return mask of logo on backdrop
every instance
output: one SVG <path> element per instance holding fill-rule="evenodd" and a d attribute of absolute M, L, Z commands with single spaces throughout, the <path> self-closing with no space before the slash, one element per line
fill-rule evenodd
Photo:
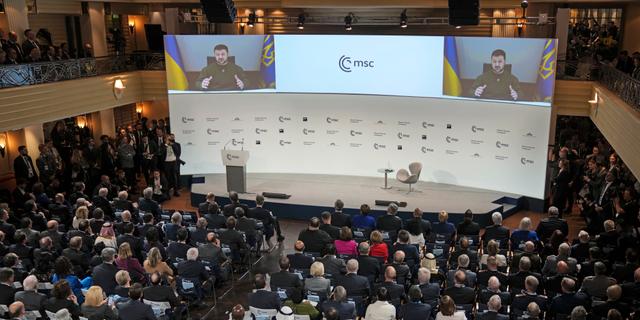
<path fill-rule="evenodd" d="M 484 130 L 484 128 L 478 127 L 475 125 L 474 124 L 471 128 L 472 132 L 476 133 L 477 132 L 483 132 Z"/>
<path fill-rule="evenodd" d="M 351 136 L 362 135 L 362 132 L 360 131 L 351 130 L 350 133 Z"/>
<path fill-rule="evenodd" d="M 184 124 L 191 122 L 195 121 L 194 120 L 194 118 L 185 117 L 183 116 L 181 120 L 182 120 L 182 123 L 186 123 Z"/>
<path fill-rule="evenodd" d="M 410 135 L 405 133 L 399 132 L 397 135 L 398 139 L 409 138 L 410 136 Z"/>
<path fill-rule="evenodd" d="M 382 149 L 386 149 L 386 145 L 382 144 L 374 143 L 373 148 L 376 150 Z"/>
<path fill-rule="evenodd" d="M 338 61 L 338 65 L 340 69 L 344 72 L 349 73 L 353 71 L 352 69 L 374 68 L 374 60 L 357 60 L 343 54 Z"/>
<path fill-rule="evenodd" d="M 470 156 L 473 158 L 481 158 L 481 155 L 479 153 L 475 153 Z"/>
<path fill-rule="evenodd" d="M 278 117 L 279 122 L 291 121 L 291 118 L 290 117 L 280 116 L 279 115 L 279 119 Z"/>
<path fill-rule="evenodd" d="M 303 130 L 303 134 L 306 135 L 312 134 L 315 133 L 315 130 L 304 128 Z"/>
<path fill-rule="evenodd" d="M 430 127 L 434 127 L 436 126 L 432 123 L 429 123 L 425 121 L 422 122 L 422 126 L 425 130 L 426 129 Z"/>
<path fill-rule="evenodd" d="M 239 156 L 230 154 L 231 153 L 227 153 L 226 157 L 227 159 L 227 160 L 231 161 L 233 159 L 239 159 Z"/>
<path fill-rule="evenodd" d="M 509 144 L 504 143 L 500 141 L 496 141 L 496 147 L 498 148 L 509 147 Z"/>
<path fill-rule="evenodd" d="M 327 123 L 331 123 L 338 122 L 338 119 L 329 117 L 327 117 L 326 120 Z"/>
<path fill-rule="evenodd" d="M 425 147 L 424 145 L 422 148 L 421 146 L 421 152 L 424 153 L 430 152 L 434 152 L 434 149 Z"/>
<path fill-rule="evenodd" d="M 447 143 L 457 142 L 460 141 L 456 138 L 449 136 L 448 135 L 445 139 Z"/>
<path fill-rule="evenodd" d="M 290 145 L 291 143 L 291 141 L 281 140 L 279 142 L 280 146 Z"/>
<path fill-rule="evenodd" d="M 266 133 L 267 131 L 267 129 L 257 128 L 255 130 L 256 135 L 257 134 Z"/>
<path fill-rule="evenodd" d="M 219 133 L 219 130 L 215 129 L 207 128 L 206 132 L 207 132 L 208 135 L 211 135 L 215 133 Z"/>
<path fill-rule="evenodd" d="M 521 157 L 520 161 L 522 165 L 533 164 L 534 162 L 533 160 L 525 158 L 526 157 Z"/>

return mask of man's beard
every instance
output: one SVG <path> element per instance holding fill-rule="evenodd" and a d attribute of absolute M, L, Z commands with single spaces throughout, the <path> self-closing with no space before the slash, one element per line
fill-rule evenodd
<path fill-rule="evenodd" d="M 499 69 L 493 68 L 494 73 L 499 74 L 503 73 L 504 69 L 504 68 Z"/>

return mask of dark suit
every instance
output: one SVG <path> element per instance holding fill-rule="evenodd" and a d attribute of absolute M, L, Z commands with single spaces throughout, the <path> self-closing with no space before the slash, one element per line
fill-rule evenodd
<path fill-rule="evenodd" d="M 478 320 L 509 320 L 509 316 L 504 314 L 501 314 L 495 311 L 491 311 L 489 310 L 482 313 L 479 313 L 477 317 Z"/>
<path fill-rule="evenodd" d="M 14 242 L 14 235 L 16 231 L 16 230 L 15 226 L 4 221 L 0 224 L 0 231 L 4 232 L 5 236 L 5 242 L 6 242 L 10 244 Z"/>
<path fill-rule="evenodd" d="M 45 304 L 45 310 L 55 313 L 61 309 L 66 308 L 69 312 L 74 320 L 80 319 L 81 312 L 79 306 L 73 302 L 67 299 L 59 299 L 52 297 L 47 300 Z"/>
<path fill-rule="evenodd" d="M 335 226 L 339 228 L 346 226 L 350 228 L 351 228 L 352 224 L 352 221 L 351 216 L 345 213 L 341 212 L 335 212 L 330 216 L 332 216 L 331 225 Z"/>
<path fill-rule="evenodd" d="M 369 256 L 363 256 L 361 255 L 356 258 L 359 263 L 358 275 L 366 277 L 369 281 L 372 286 L 376 279 L 379 279 L 382 272 L 381 264 L 379 260 L 373 257 Z"/>
<path fill-rule="evenodd" d="M 528 306 L 531 302 L 535 302 L 539 307 L 542 312 L 546 311 L 548 307 L 548 298 L 544 295 L 525 293 L 521 293 L 515 295 L 511 304 L 511 312 L 516 315 L 520 315 L 527 310 Z"/>
<path fill-rule="evenodd" d="M 474 289 L 469 287 L 464 286 L 460 287 L 454 286 L 448 288 L 444 290 L 443 294 L 451 297 L 454 301 L 456 305 L 462 305 L 473 304 L 475 301 L 475 293 Z"/>
<path fill-rule="evenodd" d="M 15 300 L 23 302 L 25 306 L 26 311 L 36 311 L 34 310 L 40 311 L 46 302 L 47 298 L 44 294 L 39 293 L 35 291 L 20 291 L 15 293 Z"/>
<path fill-rule="evenodd" d="M 566 220 L 555 217 L 549 217 L 549 218 L 541 220 L 536 229 L 536 233 L 537 233 L 541 241 L 547 242 L 555 230 L 560 230 L 566 238 L 568 235 L 568 225 Z"/>
<path fill-rule="evenodd" d="M 265 237 L 270 238 L 274 233 L 274 218 L 271 213 L 272 212 L 262 207 L 255 207 L 250 209 L 247 213 L 247 217 L 255 219 L 260 221 L 263 223 L 265 230 Z"/>
<path fill-rule="evenodd" d="M 355 311 L 356 313 L 355 307 L 353 304 L 346 302 L 339 302 L 332 300 L 322 303 L 322 312 L 326 313 L 329 308 L 335 308 L 338 313 L 340 320 L 355 319 Z"/>
<path fill-rule="evenodd" d="M 289 258 L 290 264 L 290 268 L 293 269 L 309 269 L 311 265 L 314 261 L 313 257 L 300 253 L 293 253 L 295 254 L 290 254 L 286 256 Z"/>
<path fill-rule="evenodd" d="M 239 202 L 237 203 L 232 203 L 228 204 L 223 207 L 223 213 L 225 217 L 234 216 L 235 218 L 235 210 L 238 206 L 239 207 L 243 209 L 245 213 L 245 215 L 248 214 L 249 208 L 248 206 Z"/>
<path fill-rule="evenodd" d="M 487 287 L 488 285 L 488 280 L 493 276 L 497 277 L 500 282 L 500 286 L 501 290 L 505 290 L 509 282 L 509 278 L 508 275 L 498 271 L 482 270 L 484 271 L 479 271 L 477 274 L 477 284 L 482 287 Z"/>
<path fill-rule="evenodd" d="M 171 242 L 167 248 L 167 252 L 170 260 L 176 261 L 176 259 L 180 259 L 185 260 L 186 258 L 187 251 L 191 248 L 193 247 L 188 244 L 179 242 Z"/>
<path fill-rule="evenodd" d="M 95 237 L 90 235 L 87 233 L 83 231 L 77 230 L 70 230 L 67 234 L 67 240 L 69 240 L 74 237 L 78 236 L 82 238 L 82 244 L 81 251 L 88 253 L 92 250 L 95 239 Z"/>
<path fill-rule="evenodd" d="M 284 288 L 301 290 L 303 286 L 302 282 L 298 276 L 285 270 L 283 270 L 270 274 L 270 286 L 272 291 L 276 291 L 279 288 Z M 287 292 L 288 296 L 292 292 Z"/>
<path fill-rule="evenodd" d="M 112 207 L 108 199 L 101 197 L 97 196 L 92 199 L 92 203 L 94 208 L 100 208 L 103 210 L 105 219 L 107 220 L 114 221 L 115 219 L 115 215 Z"/>
<path fill-rule="evenodd" d="M 123 243 L 129 243 L 132 252 L 138 261 L 144 261 L 143 255 L 142 255 L 144 244 L 141 238 L 139 238 L 129 234 L 124 234 L 117 237 L 117 243 L 118 247 Z"/>
<path fill-rule="evenodd" d="M 520 271 L 516 273 L 511 275 L 510 275 L 509 279 L 510 291 L 516 293 L 525 288 L 525 281 L 527 276 L 533 276 L 537 278 L 540 284 L 543 283 L 541 275 L 537 273 L 529 272 L 524 272 Z M 544 285 L 539 285 L 538 292 L 541 293 Z"/>
<path fill-rule="evenodd" d="M 402 221 L 398 216 L 386 214 L 379 217 L 376 222 L 377 228 L 382 231 L 389 232 L 391 237 L 391 241 L 395 241 L 395 237 L 397 236 L 397 232 L 402 229 L 403 223 Z"/>
<path fill-rule="evenodd" d="M 365 298 L 369 296 L 371 292 L 369 282 L 366 277 L 358 275 L 351 273 L 338 277 L 336 282 L 336 286 L 343 286 L 346 291 L 348 296 L 359 296 Z"/>
<path fill-rule="evenodd" d="M 198 261 L 187 260 L 179 263 L 177 270 L 179 276 L 184 278 L 191 279 L 198 279 L 202 281 L 209 279 L 209 275 L 206 270 L 202 262 Z"/>
<path fill-rule="evenodd" d="M 118 272 L 118 268 L 113 264 L 103 263 L 93 268 L 92 276 L 93 280 L 93 284 L 101 287 L 107 296 L 111 295 L 115 292 L 115 288 L 117 285 L 115 278 L 115 274 Z"/>
<path fill-rule="evenodd" d="M 572 191 L 570 184 L 572 177 L 568 169 L 562 169 L 553 179 L 553 189 L 554 189 L 552 201 L 552 205 L 558 208 L 561 214 L 565 209 L 569 195 Z M 541 238 L 542 242 L 549 238 Z M 568 234 L 563 232 L 565 236 Z M 539 233 L 537 234 L 540 236 L 542 235 Z M 570 206 L 573 204 L 569 204 Z"/>
<path fill-rule="evenodd" d="M 325 232 L 321 230 L 312 230 L 306 229 L 301 231 L 299 235 L 298 240 L 304 242 L 306 251 L 320 253 L 328 243 L 329 244 L 333 242 L 332 238 Z"/>
<path fill-rule="evenodd" d="M 169 302 L 172 307 L 174 307 L 179 304 L 179 300 L 171 287 L 164 285 L 152 285 L 154 286 L 149 286 L 143 289 L 143 299 L 158 302 Z"/>
<path fill-rule="evenodd" d="M 22 46 L 22 50 L 24 54 L 25 57 L 28 57 L 32 49 L 33 50 L 35 48 L 40 48 L 40 46 L 36 40 L 31 40 L 27 39 L 23 41 Z"/>
<path fill-rule="evenodd" d="M 388 293 L 389 301 L 391 303 L 398 308 L 402 300 L 406 300 L 406 298 L 403 285 L 393 282 L 389 282 L 385 281 L 378 285 L 374 291 L 374 292 L 378 292 L 378 288 L 385 287 Z"/>
<path fill-rule="evenodd" d="M 258 239 L 257 238 L 258 233 L 257 232 L 257 225 L 256 220 L 244 216 L 237 219 L 237 229 L 245 233 L 247 241 L 251 246 L 255 245 Z"/>
<path fill-rule="evenodd" d="M 255 292 L 248 294 L 248 302 L 249 306 L 262 309 L 279 309 L 281 305 L 279 297 L 277 293 L 264 290 L 258 290 Z"/>
<path fill-rule="evenodd" d="M 478 223 L 472 221 L 468 221 L 464 220 L 466 221 L 460 222 L 457 226 L 457 233 L 459 236 L 470 235 L 479 235 L 480 229 L 480 227 Z"/>
<path fill-rule="evenodd" d="M 510 239 L 510 230 L 500 225 L 492 225 L 485 228 L 485 232 L 482 236 L 482 240 L 485 246 L 491 240 L 500 240 L 500 248 L 506 248 L 507 244 L 506 240 Z"/>
<path fill-rule="evenodd" d="M 432 307 L 428 304 L 423 304 L 419 302 L 410 302 L 405 304 L 400 307 L 398 318 L 406 320 L 426 320 L 430 318 Z"/>
<path fill-rule="evenodd" d="M 150 199 L 148 200 L 144 198 L 140 198 L 138 203 L 139 203 L 138 209 L 143 212 L 150 213 L 153 215 L 156 222 L 162 220 L 160 219 L 161 217 L 162 211 L 156 201 Z"/>
<path fill-rule="evenodd" d="M 340 233 L 340 228 L 331 224 L 321 224 L 319 228 L 321 230 L 325 232 L 334 240 L 339 239 Z"/>
<path fill-rule="evenodd" d="M 17 290 L 12 287 L 4 284 L 0 284 L 0 304 L 3 305 L 9 306 L 10 304 L 14 302 L 14 296 L 16 291 Z"/>
<path fill-rule="evenodd" d="M 624 319 L 628 318 L 631 310 L 629 305 L 618 300 L 616 301 L 607 301 L 604 303 L 593 307 L 592 311 L 594 315 L 603 318 L 607 318 L 607 314 L 610 309 L 615 309 L 619 311 Z"/>
<path fill-rule="evenodd" d="M 215 229 L 226 228 L 226 222 L 227 218 L 223 215 L 219 213 L 209 213 L 204 215 L 204 217 L 207 221 L 207 227 L 211 229 Z"/>
<path fill-rule="evenodd" d="M 431 303 L 438 300 L 440 296 L 440 288 L 437 283 L 427 283 L 423 284 L 420 284 L 419 286 L 423 296 L 422 298 L 422 302 L 427 303 Z"/>
<path fill-rule="evenodd" d="M 130 300 L 121 305 L 118 309 L 119 309 L 119 320 L 155 320 L 157 319 L 151 307 L 138 300 Z"/>
<path fill-rule="evenodd" d="M 568 293 L 559 295 L 553 298 L 549 306 L 549 312 L 553 315 L 562 314 L 566 315 L 570 315 L 574 307 L 580 305 L 584 306 L 588 311 L 591 304 L 589 297 L 583 293 Z"/>
<path fill-rule="evenodd" d="M 22 156 L 20 155 L 14 159 L 14 174 L 16 179 L 20 179 L 20 178 L 24 179 L 32 184 L 38 181 L 38 175 L 36 169 L 30 156 Z M 31 168 L 31 174 L 30 176 L 29 167 Z"/>
<path fill-rule="evenodd" d="M 324 267 L 325 273 L 333 275 L 334 278 L 341 274 L 346 273 L 346 265 L 344 260 L 340 259 L 333 255 L 328 255 L 316 260 L 323 263 Z"/>

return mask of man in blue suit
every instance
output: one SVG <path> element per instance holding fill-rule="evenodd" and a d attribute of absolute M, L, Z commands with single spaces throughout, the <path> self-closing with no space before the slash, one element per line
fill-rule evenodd
<path fill-rule="evenodd" d="M 417 320 L 428 319 L 431 313 L 431 305 L 422 303 L 422 293 L 420 287 L 416 285 L 410 287 L 408 294 L 409 296 L 410 302 L 402 305 L 400 309 L 398 318 L 406 320 Z"/>

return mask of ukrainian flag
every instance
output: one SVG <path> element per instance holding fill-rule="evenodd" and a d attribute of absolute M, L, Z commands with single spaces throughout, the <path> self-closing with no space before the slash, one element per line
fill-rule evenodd
<path fill-rule="evenodd" d="M 188 90 L 188 83 L 182 60 L 176 39 L 174 35 L 165 35 L 165 59 L 167 79 L 167 85 L 169 90 Z"/>
<path fill-rule="evenodd" d="M 264 87 L 269 88 L 275 88 L 276 81 L 275 64 L 275 41 L 273 35 L 265 35 L 261 52 L 261 58 L 260 69 L 262 76 Z"/>
<path fill-rule="evenodd" d="M 444 75 L 444 95 L 455 96 L 462 96 L 462 88 L 460 80 L 460 73 L 457 54 L 457 50 L 455 41 L 455 37 L 451 36 L 445 36 L 444 55 L 444 67 L 443 71 Z"/>
<path fill-rule="evenodd" d="M 538 71 L 537 84 L 537 100 L 551 103 L 553 95 L 556 66 L 556 54 L 557 52 L 556 47 L 557 39 L 548 39 L 546 41 Z"/>

